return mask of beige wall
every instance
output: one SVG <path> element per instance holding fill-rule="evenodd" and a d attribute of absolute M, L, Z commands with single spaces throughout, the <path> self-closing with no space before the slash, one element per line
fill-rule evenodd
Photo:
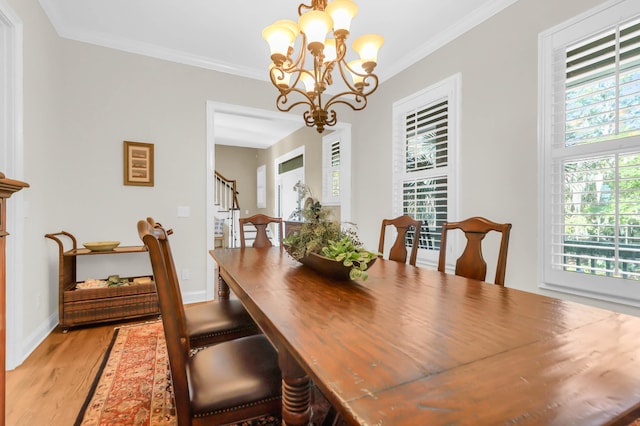
<path fill-rule="evenodd" d="M 24 239 L 24 283 L 8 283 L 20 286 L 19 341 L 14 342 L 26 356 L 57 321 L 57 254 L 54 243 L 42 237 L 45 233 L 65 230 L 76 234 L 78 241 L 119 240 L 124 244 L 139 244 L 135 227 L 137 220 L 151 215 L 175 231 L 172 242 L 178 269 L 190 269 L 191 279 L 180 282 L 188 298 L 204 297 L 207 256 L 205 204 L 206 164 L 205 104 L 209 100 L 272 110 L 275 93 L 271 84 L 58 38 L 36 0 L 7 0 L 24 24 L 24 124 L 25 178 L 32 186 L 24 194 L 27 215 Z M 462 107 L 460 165 L 460 217 L 478 214 L 514 223 L 506 277 L 509 285 L 537 293 L 538 207 L 537 124 L 537 34 L 605 0 L 521 0 L 383 84 L 362 112 L 338 110 L 339 120 L 352 123 L 353 220 L 358 224 L 363 241 L 376 248 L 380 219 L 391 215 L 391 110 L 394 102 L 456 73 L 462 74 Z M 125 139 L 155 144 L 155 184 L 154 188 L 122 186 L 122 143 Z M 309 142 L 307 157 L 315 167 L 321 167 L 320 139 L 313 129 L 304 129 L 292 138 Z M 251 175 L 259 164 L 267 164 L 267 179 L 273 179 L 273 159 L 298 145 L 287 140 L 270 154 L 259 154 Z M 118 274 L 122 266 L 95 261 L 84 267 L 87 274 L 101 267 Z M 144 256 L 124 262 L 131 268 L 149 268 Z M 601 302 L 604 307 L 640 314 L 638 310 Z M 177 217 L 177 207 L 189 207 L 190 217 Z M 310 179 L 316 197 L 322 188 Z"/>

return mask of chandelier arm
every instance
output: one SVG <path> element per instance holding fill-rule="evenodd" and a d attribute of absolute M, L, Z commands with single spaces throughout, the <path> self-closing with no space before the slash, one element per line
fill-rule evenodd
<path fill-rule="evenodd" d="M 312 109 L 317 109 L 314 103 L 312 98 L 305 92 L 295 87 L 293 87 L 286 91 L 286 93 L 281 91 L 281 94 L 277 97 L 276 101 L 276 105 L 280 111 L 287 112 L 293 108 L 299 105 L 308 105 L 312 107 Z M 292 92 L 297 93 L 305 97 L 302 100 L 296 101 L 285 109 L 286 104 L 289 100 L 288 95 Z"/>
<path fill-rule="evenodd" d="M 306 50 L 304 46 L 306 46 L 306 36 L 304 33 L 300 33 L 302 37 L 301 42 L 301 48 L 297 58 L 295 62 L 291 59 L 291 55 L 294 51 L 291 49 L 287 58 L 287 60 L 291 65 L 285 67 L 283 63 L 282 70 L 285 72 L 291 74 L 296 73 L 296 76 L 292 84 L 290 84 L 290 87 L 295 87 L 298 83 L 301 76 L 300 71 L 304 70 L 303 66 L 306 58 Z"/>
<path fill-rule="evenodd" d="M 338 63 L 338 68 L 343 80 L 346 85 L 352 92 L 357 93 L 361 95 L 366 97 L 375 92 L 378 86 L 378 76 L 372 73 L 370 74 L 365 74 L 354 71 L 344 60 Z M 351 73 L 363 78 L 362 85 L 360 89 L 352 83 L 351 83 L 349 78 L 345 74 L 344 67 Z M 371 87 L 369 91 L 364 91 L 364 87 Z M 373 84 L 368 82 L 369 78 L 373 79 Z"/>
<path fill-rule="evenodd" d="M 355 111 L 359 111 L 365 108 L 367 104 L 367 97 L 363 96 L 358 93 L 350 92 L 342 92 L 335 95 L 330 98 L 325 105 L 324 109 L 328 110 L 332 107 L 337 104 L 342 104 L 346 105 L 350 107 Z M 354 99 L 351 101 L 343 97 L 347 95 L 353 95 Z"/>
<path fill-rule="evenodd" d="M 298 6 L 298 15 L 301 16 L 304 12 L 303 13 L 303 9 L 310 10 L 319 10 L 324 11 L 326 7 L 327 3 L 327 0 L 311 0 L 311 5 L 307 5 L 303 3 Z"/>
<path fill-rule="evenodd" d="M 327 85 L 332 85 L 332 72 L 335 68 L 335 65 L 343 62 L 346 54 L 346 50 L 345 37 L 336 38 L 336 58 L 331 61 L 324 63 L 324 69 L 321 81 L 326 82 Z M 345 79 L 344 75 L 341 71 L 341 73 L 343 80 Z"/>
<path fill-rule="evenodd" d="M 284 81 L 285 74 L 284 73 L 282 69 L 277 67 L 274 67 L 270 69 L 269 73 L 270 79 L 272 83 L 277 89 L 281 91 L 282 92 L 287 90 L 280 87 L 278 81 Z M 277 73 L 278 75 L 275 74 Z"/>

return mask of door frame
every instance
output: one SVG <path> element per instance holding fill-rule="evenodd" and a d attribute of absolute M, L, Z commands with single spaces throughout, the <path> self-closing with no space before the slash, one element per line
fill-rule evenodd
<path fill-rule="evenodd" d="M 0 0 L 0 63 L 6 64 L 0 72 L 0 91 L 4 96 L 0 95 L 0 154 L 3 160 L 0 160 L 0 168 L 9 179 L 24 180 L 23 112 L 23 22 L 5 0 Z M 6 307 L 6 341 L 13 344 L 6 344 L 6 369 L 12 370 L 23 361 L 24 355 L 21 350 L 23 338 L 22 308 L 24 225 L 24 203 L 22 193 L 17 193 L 11 198 L 11 202 L 7 203 L 7 227 L 14 236 L 7 238 L 6 274 L 8 283 L 5 297 Z"/>
<path fill-rule="evenodd" d="M 288 152 L 278 157 L 274 161 L 274 197 L 275 195 L 274 204 L 276 207 L 276 212 L 280 211 L 281 207 L 279 204 L 280 199 L 278 191 L 280 173 L 278 171 L 278 165 L 289 160 L 301 155 L 303 156 L 303 160 L 302 171 L 303 175 L 302 182 L 304 184 L 306 179 L 305 178 L 306 157 L 305 152 L 305 146 L 303 145 Z M 284 221 L 286 218 L 281 215 Z"/>

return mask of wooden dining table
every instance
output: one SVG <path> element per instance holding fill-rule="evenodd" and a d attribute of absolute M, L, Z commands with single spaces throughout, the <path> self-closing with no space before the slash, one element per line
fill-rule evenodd
<path fill-rule="evenodd" d="M 619 313 L 391 261 L 379 259 L 370 267 L 367 281 L 338 281 L 327 278 L 290 258 L 280 247 L 260 249 L 217 249 L 209 251 L 218 265 L 220 293 L 224 298 L 227 287 L 238 297 L 278 351 L 283 378 L 283 424 L 308 425 L 310 417 L 310 383 L 314 383 L 348 425 L 505 425 L 510 424 L 577 425 L 627 424 L 640 415 L 640 318 Z"/>

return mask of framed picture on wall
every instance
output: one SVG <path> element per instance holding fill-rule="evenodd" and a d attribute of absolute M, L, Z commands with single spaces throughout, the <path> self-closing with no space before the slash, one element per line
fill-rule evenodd
<path fill-rule="evenodd" d="M 124 141 L 124 185 L 141 186 L 154 186 L 154 145 L 149 143 Z"/>

